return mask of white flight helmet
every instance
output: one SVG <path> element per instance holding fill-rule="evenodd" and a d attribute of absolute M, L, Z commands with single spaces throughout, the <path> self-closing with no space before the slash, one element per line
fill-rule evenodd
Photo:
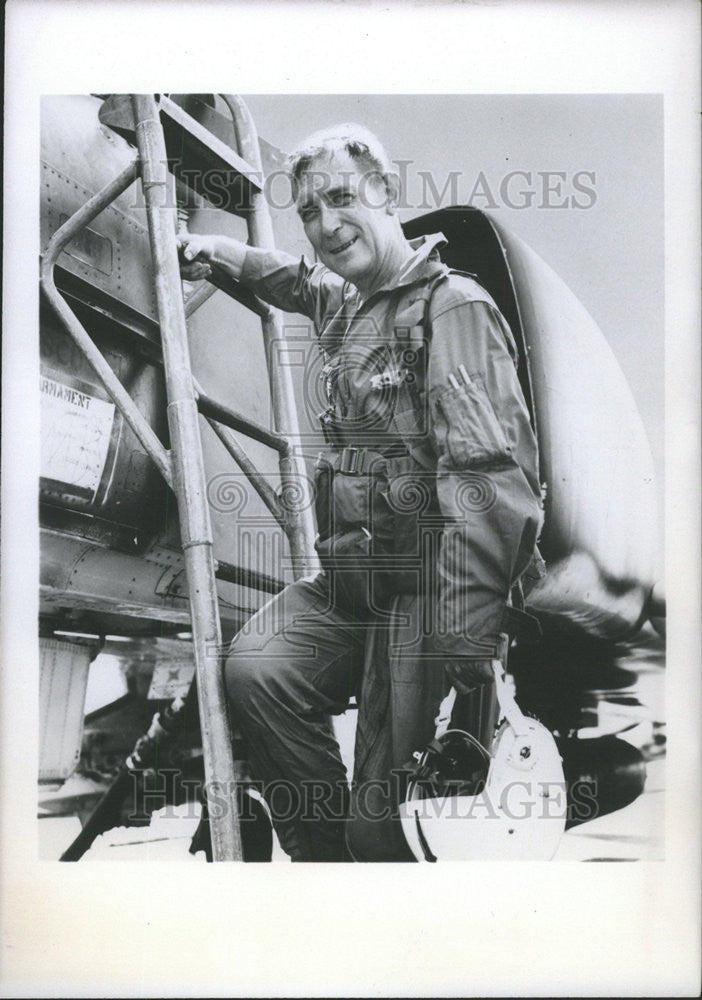
<path fill-rule="evenodd" d="M 456 692 L 453 688 L 440 707 L 435 737 L 425 750 L 414 755 L 418 763 L 408 783 L 405 801 L 400 807 L 401 822 L 407 843 L 418 861 L 456 860 L 550 860 L 556 851 L 566 823 L 566 785 L 560 756 L 552 734 L 539 722 L 522 714 L 503 678 L 500 661 L 494 660 L 496 691 L 502 719 L 489 752 L 468 732 L 449 728 Z"/>

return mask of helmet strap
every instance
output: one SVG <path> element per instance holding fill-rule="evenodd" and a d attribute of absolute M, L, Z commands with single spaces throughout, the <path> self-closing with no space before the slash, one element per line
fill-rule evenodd
<path fill-rule="evenodd" d="M 439 739 L 449 728 L 453 710 L 457 695 L 456 689 L 452 686 L 450 690 L 439 706 L 439 712 L 434 721 L 436 728 L 435 735 L 435 739 Z"/>
<path fill-rule="evenodd" d="M 525 736 L 529 734 L 528 720 L 521 711 L 510 688 L 506 683 L 504 671 L 501 661 L 493 658 L 492 664 L 495 680 L 496 692 L 501 715 L 505 718 L 518 736 Z M 457 695 L 456 688 L 452 686 L 440 705 L 438 714 L 434 721 L 436 727 L 434 739 L 439 739 L 450 729 L 452 715 Z"/>
<path fill-rule="evenodd" d="M 496 659 L 492 659 L 492 665 L 495 678 L 496 692 L 501 714 L 508 722 L 518 736 L 528 736 L 529 732 L 528 720 L 521 711 L 510 688 L 506 683 L 502 663 Z"/>

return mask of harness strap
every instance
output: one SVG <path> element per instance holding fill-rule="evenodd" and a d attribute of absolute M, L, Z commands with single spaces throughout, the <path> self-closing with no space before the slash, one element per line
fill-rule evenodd
<path fill-rule="evenodd" d="M 452 274 L 470 278 L 480 284 L 478 277 L 474 274 L 451 268 L 439 261 L 435 261 L 428 280 L 420 285 L 403 289 L 396 301 L 392 324 L 394 342 L 398 355 L 398 365 L 409 370 L 409 376 L 400 383 L 397 400 L 392 421 L 394 433 L 403 440 L 411 456 L 425 468 L 433 471 L 436 466 L 436 456 L 428 435 L 427 414 L 424 410 L 426 369 L 431 338 L 431 326 L 428 320 L 430 303 L 436 288 Z"/>
<path fill-rule="evenodd" d="M 428 436 L 428 428 L 423 404 L 430 331 L 427 320 L 430 301 L 435 290 L 452 272 L 442 263 L 437 261 L 428 280 L 420 285 L 403 289 L 396 301 L 391 325 L 398 367 L 406 369 L 407 374 L 398 387 L 398 393 L 392 419 L 393 433 L 403 441 L 410 455 L 424 468 L 431 470 L 435 469 L 436 457 Z"/>

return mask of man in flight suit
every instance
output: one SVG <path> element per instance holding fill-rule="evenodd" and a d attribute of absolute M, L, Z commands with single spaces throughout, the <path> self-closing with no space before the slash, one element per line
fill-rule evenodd
<path fill-rule="evenodd" d="M 440 261 L 441 233 L 409 242 L 398 220 L 399 182 L 378 139 L 358 125 L 342 125 L 311 136 L 288 160 L 296 207 L 317 259 L 315 264 L 218 236 L 181 236 L 184 277 L 196 280 L 217 266 L 277 308 L 306 315 L 314 322 L 323 353 L 328 409 L 321 417 L 328 446 L 315 468 L 318 549 L 325 572 L 293 583 L 258 612 L 232 643 L 225 674 L 233 717 L 247 741 L 254 776 L 263 783 L 282 845 L 294 860 L 411 860 L 397 821 L 397 770 L 432 737 L 437 706 L 452 683 L 464 695 L 475 736 L 488 743 L 495 724 L 492 661 L 498 657 L 510 589 L 531 561 L 542 516 L 535 439 L 516 372 L 516 348 L 507 324 L 485 289 L 470 276 L 450 272 Z M 353 693 L 360 698 L 351 802 L 344 768 L 327 716 L 344 712 Z"/>

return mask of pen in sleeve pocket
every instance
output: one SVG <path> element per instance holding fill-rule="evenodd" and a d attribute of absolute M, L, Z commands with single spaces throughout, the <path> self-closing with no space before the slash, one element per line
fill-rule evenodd
<path fill-rule="evenodd" d="M 469 387 L 471 384 L 471 379 L 468 374 L 464 366 L 465 365 L 460 364 L 458 368 L 460 374 L 465 385 Z"/>
<path fill-rule="evenodd" d="M 466 387 L 470 387 L 472 383 L 464 365 L 459 365 L 457 370 L 463 383 Z M 447 379 L 452 388 L 459 389 L 460 385 L 458 378 L 453 373 L 449 373 Z"/>

